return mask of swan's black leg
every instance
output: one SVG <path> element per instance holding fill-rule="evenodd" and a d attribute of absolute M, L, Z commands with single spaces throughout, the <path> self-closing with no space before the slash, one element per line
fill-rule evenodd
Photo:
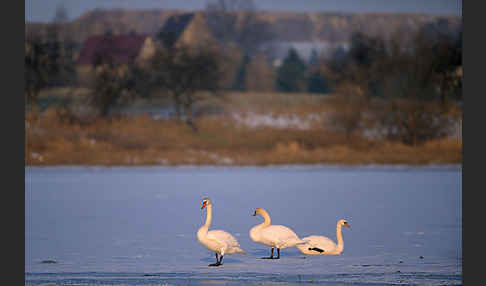
<path fill-rule="evenodd" d="M 222 261 L 223 257 L 222 255 L 220 256 L 219 265 L 222 265 Z"/>
<path fill-rule="evenodd" d="M 215 253 L 216 259 L 216 263 L 213 264 L 209 264 L 209 266 L 217 266 L 221 265 L 219 258 L 218 260 L 218 255 L 219 254 Z M 222 260 L 222 255 L 221 258 Z"/>
<path fill-rule="evenodd" d="M 280 250 L 281 249 L 277 248 L 277 255 L 276 259 L 280 259 Z"/>
<path fill-rule="evenodd" d="M 274 249 L 272 246 L 271 251 L 270 257 L 264 257 L 261 259 L 275 259 L 273 257 L 274 253 Z"/>

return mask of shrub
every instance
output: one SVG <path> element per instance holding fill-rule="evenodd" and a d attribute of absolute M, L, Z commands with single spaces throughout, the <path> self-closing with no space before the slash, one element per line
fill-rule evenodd
<path fill-rule="evenodd" d="M 363 124 L 363 117 L 367 103 L 367 98 L 362 88 L 356 85 L 347 83 L 349 84 L 344 84 L 338 87 L 335 92 L 335 96 L 331 98 L 330 102 L 333 106 L 333 110 L 330 117 L 330 123 L 335 130 L 344 132 L 348 140 L 356 131 L 362 130 Z"/>

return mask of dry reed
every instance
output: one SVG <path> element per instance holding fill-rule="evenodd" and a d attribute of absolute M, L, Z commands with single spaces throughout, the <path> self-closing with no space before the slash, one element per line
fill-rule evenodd
<path fill-rule="evenodd" d="M 294 128 L 250 127 L 239 125 L 230 116 L 202 117 L 197 122 L 200 132 L 194 132 L 189 126 L 176 120 L 155 120 L 146 115 L 126 118 L 99 119 L 95 122 L 85 125 L 69 124 L 62 121 L 55 110 L 51 109 L 39 115 L 27 113 L 25 128 L 26 137 L 25 152 L 25 165 L 178 165 L 182 164 L 201 165 L 259 165 L 282 164 L 314 164 L 321 163 L 344 164 L 438 164 L 462 163 L 462 142 L 456 138 L 448 138 L 430 141 L 422 145 L 410 146 L 385 140 L 377 141 L 368 140 L 360 137 L 347 137 L 341 133 L 330 131 L 319 125 L 307 130 L 302 130 Z"/>

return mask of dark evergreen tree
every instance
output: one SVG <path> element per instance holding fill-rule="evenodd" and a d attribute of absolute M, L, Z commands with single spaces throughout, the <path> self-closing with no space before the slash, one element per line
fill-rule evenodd
<path fill-rule="evenodd" d="M 184 116 L 187 124 L 197 131 L 196 125 L 193 121 L 193 107 L 196 102 L 203 98 L 197 93 L 200 91 L 206 91 L 214 94 L 220 87 L 220 61 L 217 53 L 210 49 L 194 49 L 188 46 L 178 45 L 170 49 L 159 48 L 151 60 L 152 88 L 162 91 L 164 95 L 169 95 L 173 100 L 177 116 L 180 120 Z"/>
<path fill-rule="evenodd" d="M 47 66 L 48 60 L 46 54 L 46 46 L 39 37 L 33 37 L 35 36 L 26 38 L 25 48 L 24 67 L 25 93 L 26 104 L 36 104 L 39 91 L 47 86 L 48 82 L 48 71 Z"/>
<path fill-rule="evenodd" d="M 56 12 L 52 22 L 48 24 L 47 31 L 47 35 L 45 45 L 45 50 L 47 58 L 48 86 L 49 87 L 68 86 L 75 83 L 76 75 L 75 63 L 73 57 L 75 45 L 70 30 L 70 23 L 68 23 L 68 16 L 66 8 L 62 5 L 61 5 L 56 8 Z"/>
<path fill-rule="evenodd" d="M 246 83 L 246 81 L 247 67 L 250 62 L 250 57 L 246 54 L 245 54 L 237 71 L 233 82 L 232 89 L 235 90 L 239 91 L 243 91 L 247 90 Z"/>
<path fill-rule="evenodd" d="M 328 93 L 329 90 L 327 81 L 324 74 L 320 71 L 319 66 L 320 60 L 316 49 L 312 49 L 310 58 L 309 59 L 309 65 L 308 69 L 310 70 L 307 79 L 307 91 L 311 93 Z"/>
<path fill-rule="evenodd" d="M 329 89 L 328 84 L 323 74 L 318 71 L 320 70 L 316 70 L 312 72 L 311 72 L 308 78 L 307 85 L 308 92 L 313 93 L 328 93 Z"/>
<path fill-rule="evenodd" d="M 288 92 L 298 92 L 306 90 L 306 80 L 305 78 L 306 66 L 303 60 L 300 58 L 295 49 L 291 48 L 287 56 L 282 64 L 277 71 L 276 86 L 279 91 Z"/>
<path fill-rule="evenodd" d="M 61 72 L 61 43 L 59 37 L 59 26 L 56 24 L 50 24 L 47 31 L 47 40 L 45 44 L 45 50 L 47 58 L 47 63 L 46 67 L 48 76 L 48 87 L 54 87 L 60 85 L 59 80 L 59 76 Z"/>
<path fill-rule="evenodd" d="M 318 66 L 319 63 L 319 59 L 317 51 L 313 48 L 311 52 L 311 55 L 309 59 L 309 65 L 310 67 L 314 67 Z"/>

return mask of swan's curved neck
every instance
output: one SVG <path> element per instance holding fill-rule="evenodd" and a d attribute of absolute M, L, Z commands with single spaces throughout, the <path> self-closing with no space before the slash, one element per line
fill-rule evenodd
<path fill-rule="evenodd" d="M 263 211 L 260 213 L 263 218 L 264 218 L 264 222 L 261 224 L 266 227 L 270 226 L 271 222 L 271 219 L 269 215 L 266 211 Z"/>
<path fill-rule="evenodd" d="M 208 230 L 211 224 L 212 218 L 212 207 L 211 205 L 207 205 L 207 211 L 206 220 L 205 224 L 198 229 L 197 234 L 198 240 L 201 241 L 205 240 L 206 236 L 207 236 Z"/>
<path fill-rule="evenodd" d="M 249 233 L 252 240 L 259 242 L 261 242 L 261 233 L 260 235 L 261 230 L 271 225 L 271 221 L 270 217 L 266 211 L 263 210 L 258 213 L 264 218 L 264 222 L 255 226 L 252 228 L 251 228 Z"/>
<path fill-rule="evenodd" d="M 337 246 L 337 250 L 338 252 L 342 252 L 344 246 L 342 232 L 342 225 L 338 223 L 336 229 Z"/>
<path fill-rule="evenodd" d="M 212 216 L 212 205 L 210 204 L 205 208 L 207 208 L 206 223 L 205 221 L 204 227 L 209 228 L 210 224 L 211 226 Z"/>

